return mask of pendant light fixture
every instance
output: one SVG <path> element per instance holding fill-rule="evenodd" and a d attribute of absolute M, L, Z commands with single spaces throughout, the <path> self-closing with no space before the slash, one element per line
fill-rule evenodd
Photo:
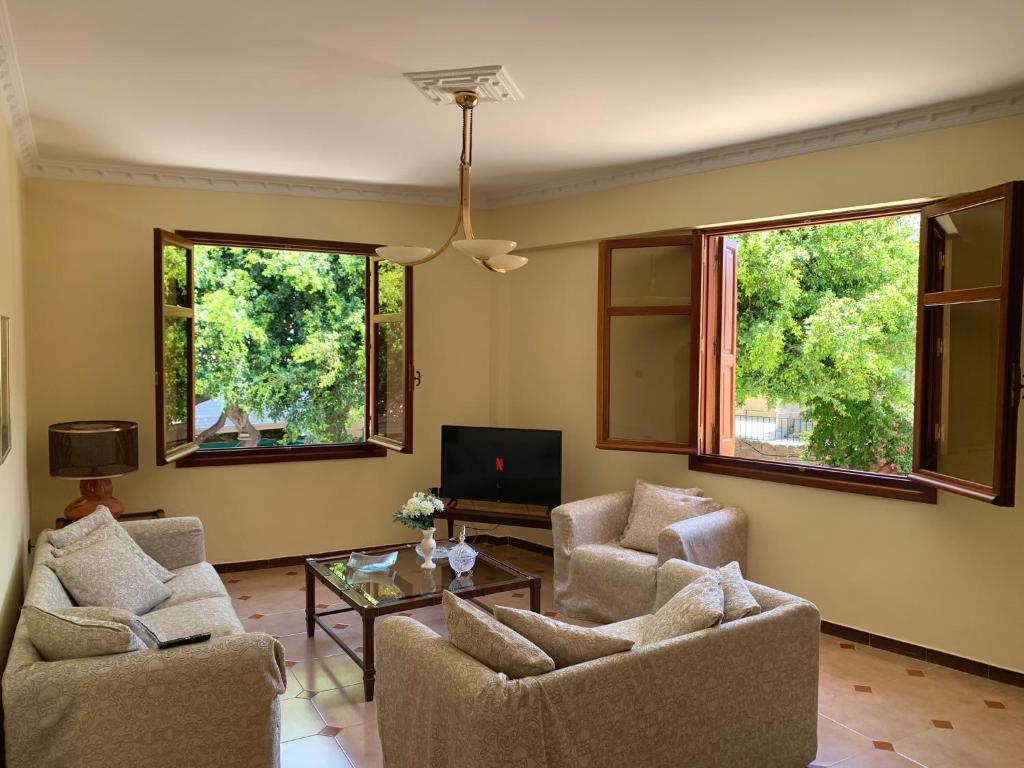
<path fill-rule="evenodd" d="M 516 246 L 516 241 L 476 238 L 472 225 L 470 196 L 472 156 L 472 130 L 473 110 L 479 102 L 478 93 L 471 91 L 459 91 L 453 94 L 453 102 L 462 109 L 463 120 L 462 149 L 459 168 L 459 210 L 455 226 L 446 242 L 438 249 L 416 246 L 383 246 L 376 249 L 376 253 L 382 258 L 406 266 L 414 266 L 426 263 L 437 257 L 451 246 L 473 258 L 476 262 L 492 272 L 505 273 L 520 268 L 529 261 L 526 257 L 511 253 Z M 455 240 L 461 228 L 466 238 Z"/>

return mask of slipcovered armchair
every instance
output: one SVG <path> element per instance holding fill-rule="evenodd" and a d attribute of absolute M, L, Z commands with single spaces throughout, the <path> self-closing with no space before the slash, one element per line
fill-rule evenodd
<path fill-rule="evenodd" d="M 746 572 L 747 527 L 746 516 L 739 508 L 720 508 L 669 524 L 657 534 L 657 554 L 623 547 L 620 542 L 626 530 L 633 502 L 633 491 L 623 491 L 565 504 L 552 511 L 554 558 L 554 600 L 556 609 L 566 616 L 605 623 L 621 621 L 651 612 L 655 602 L 658 566 L 670 559 L 681 559 L 712 569 L 736 560 Z"/>

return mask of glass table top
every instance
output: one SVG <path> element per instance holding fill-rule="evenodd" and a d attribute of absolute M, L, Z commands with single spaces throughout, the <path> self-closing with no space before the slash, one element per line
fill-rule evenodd
<path fill-rule="evenodd" d="M 306 561 L 335 591 L 356 607 L 378 607 L 396 604 L 430 596 L 440 596 L 444 590 L 472 595 L 479 590 L 507 585 L 509 589 L 526 586 L 529 576 L 503 564 L 491 557 L 479 552 L 473 570 L 458 578 L 447 561 L 435 561 L 436 569 L 429 571 L 421 569 L 422 559 L 415 550 L 415 543 L 400 547 L 381 550 L 368 550 L 370 554 L 378 555 L 393 551 L 398 553 L 395 564 L 386 571 L 376 572 L 363 572 L 347 567 L 348 555 L 331 558 L 311 558 Z"/>

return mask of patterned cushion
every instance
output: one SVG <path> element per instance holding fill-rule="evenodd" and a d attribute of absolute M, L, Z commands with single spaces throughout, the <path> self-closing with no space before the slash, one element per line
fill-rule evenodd
<path fill-rule="evenodd" d="M 172 594 L 171 589 L 157 579 L 121 539 L 115 536 L 98 537 L 92 544 L 59 558 L 54 558 L 46 563 L 57 575 L 66 590 L 79 605 L 122 608 L 136 614 L 146 613 Z"/>
<path fill-rule="evenodd" d="M 635 486 L 630 514 L 621 542 L 623 547 L 653 553 L 658 552 L 658 536 L 661 530 L 672 523 L 719 509 L 720 505 L 712 499 L 703 496 L 703 490 L 696 488 L 679 489 L 651 484 L 638 479 Z"/>
<path fill-rule="evenodd" d="M 101 527 L 116 521 L 106 506 L 100 505 L 90 514 L 60 529 L 49 531 L 48 538 L 50 543 L 56 550 L 68 547 L 81 540 Z"/>
<path fill-rule="evenodd" d="M 647 645 L 714 626 L 720 623 L 724 614 L 724 598 L 722 589 L 715 575 L 706 575 L 689 584 L 657 611 L 645 625 L 642 632 L 641 645 Z"/>
<path fill-rule="evenodd" d="M 528 610 L 496 606 L 494 616 L 502 623 L 514 630 L 537 646 L 552 658 L 557 668 L 562 668 L 629 650 L 634 646 L 634 641 L 599 632 L 595 629 L 565 623 Z"/>
<path fill-rule="evenodd" d="M 49 611 L 35 606 L 27 605 L 22 609 L 30 639 L 42 658 L 47 661 L 55 661 L 121 653 L 140 650 L 146 647 L 139 636 L 127 624 L 136 617 L 124 611 L 113 614 L 113 609 L 77 608 Z M 102 619 L 105 614 L 110 620 Z"/>
<path fill-rule="evenodd" d="M 230 598 L 226 596 L 214 597 L 174 605 L 162 606 L 140 618 L 140 622 L 161 641 L 171 640 L 198 634 L 209 633 L 214 637 L 244 634 L 245 630 L 232 605 Z"/>
<path fill-rule="evenodd" d="M 724 597 L 724 612 L 723 623 L 750 616 L 756 615 L 761 612 L 761 606 L 751 593 L 744 580 L 738 562 L 734 561 L 717 569 L 717 573 Z"/>
<path fill-rule="evenodd" d="M 556 664 L 550 656 L 531 642 L 483 611 L 446 590 L 443 594 L 442 603 L 449 640 L 453 645 L 495 671 L 505 674 L 511 679 L 540 675 L 553 670 Z"/>
<path fill-rule="evenodd" d="M 168 570 L 142 550 L 127 531 L 113 518 L 105 507 L 101 507 L 96 511 L 69 528 L 92 518 L 97 518 L 101 521 L 87 535 L 72 540 L 72 543 L 54 550 L 54 556 L 58 558 L 66 556 L 91 545 L 101 538 L 110 537 L 115 537 L 124 543 L 127 548 L 136 555 L 146 569 L 162 582 L 167 582 L 174 578 L 174 573 Z M 62 533 L 66 528 L 59 531 L 53 531 L 50 536 L 51 546 L 53 543 L 53 534 Z"/>

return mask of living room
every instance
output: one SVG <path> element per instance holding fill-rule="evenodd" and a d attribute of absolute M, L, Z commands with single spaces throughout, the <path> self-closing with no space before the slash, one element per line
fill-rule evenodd
<path fill-rule="evenodd" d="M 692 490 L 744 514 L 743 576 L 754 584 L 814 604 L 824 625 L 814 636 L 817 703 L 809 723 L 812 754 L 803 763 L 749 746 L 743 760 L 629 749 L 633 764 L 911 766 L 1018 765 L 1024 742 L 1024 604 L 1018 595 L 1024 522 L 1014 500 L 1016 389 L 1000 402 L 992 488 L 929 478 L 923 447 L 913 475 L 857 480 L 812 468 L 796 479 L 737 464 L 712 446 L 707 361 L 712 276 L 699 265 L 729 233 L 764 223 L 831 223 L 895 211 L 928 217 L 927 207 L 1024 178 L 1024 75 L 1014 37 L 1024 20 L 1015 2 L 943 11 L 925 5 L 768 9 L 743 6 L 749 16 L 648 3 L 649 16 L 610 5 L 495 10 L 458 3 L 390 11 L 317 3 L 158 7 L 5 0 L 0 17 L 4 117 L 0 202 L 0 315 L 10 319 L 5 354 L 9 435 L 0 474 L 0 659 L 7 660 L 38 557 L 40 536 L 63 515 L 76 485 L 54 476 L 51 425 L 92 418 L 137 424 L 137 468 L 112 481 L 127 514 L 163 510 L 164 520 L 198 518 L 203 563 L 214 564 L 244 629 L 280 639 L 282 692 L 266 704 L 267 765 L 406 765 L 411 754 L 434 766 L 499 764 L 474 751 L 474 730 L 489 735 L 503 709 L 457 725 L 431 711 L 426 675 L 409 672 L 407 697 L 425 714 L 402 734 L 382 715 L 395 674 L 382 638 L 386 625 L 410 619 L 444 635 L 441 599 L 379 622 L 376 696 L 367 696 L 362 673 L 319 624 L 308 641 L 305 597 L 322 594 L 325 608 L 342 600 L 321 582 L 303 596 L 306 557 L 419 542 L 422 534 L 392 519 L 413 493 L 442 485 L 442 426 L 554 430 L 561 434 L 560 502 L 566 506 L 647 483 Z M 376 258 L 375 245 L 429 245 L 428 262 L 404 268 L 410 289 L 398 414 L 412 417 L 400 436 L 343 446 L 364 454 L 234 463 L 211 450 L 176 459 L 156 413 L 154 311 L 154 234 L 156 228 L 195 245 L 194 261 L 222 233 L 229 247 L 270 248 L 252 238 L 288 239 L 293 249 Z M 616 352 L 610 323 L 651 307 L 612 303 L 615 255 L 645 247 L 687 249 L 692 307 L 663 314 L 689 318 L 687 382 L 667 394 L 689 420 L 677 437 L 640 446 L 607 433 Z M 479 553 L 536 577 L 543 613 L 589 625 L 610 623 L 571 615 L 558 596 L 558 530 L 504 525 L 453 514 Z M 976 339 L 1012 360 L 996 372 L 1002 398 L 1019 380 L 1021 192 L 988 193 L 1008 211 L 1001 302 L 1017 328 Z M 92 765 L 94 758 L 68 738 L 26 763 L 17 703 L 3 698 L 8 765 Z M 440 248 L 461 211 L 466 238 L 510 237 L 526 263 L 499 275 L 457 247 Z M 153 736 L 165 765 L 202 765 L 204 759 Z M 507 765 L 578 765 L 541 746 Z M 366 666 L 362 618 L 335 628 Z M 459 87 L 479 93 L 468 138 L 454 99 Z M 485 597 L 483 602 L 526 609 L 533 586 Z M 736 38 L 755 47 L 757 66 L 727 64 Z M 62 700 L 57 719 L 89 733 L 88 715 Z M 522 740 L 540 726 L 524 714 L 500 739 Z M 777 42 L 754 41 L 735 24 L 770 24 Z M 738 696 L 778 698 L 775 678 Z M 213 638 L 189 647 L 133 653 L 191 653 L 231 638 Z M 213 724 L 231 744 L 250 722 Z M 964 29 L 955 52 L 926 41 Z M 828 65 L 809 79 L 793 51 Z M 454 88 L 437 72 L 477 68 Z M 369 338 L 386 313 L 363 307 Z M 609 685 L 590 693 L 605 704 L 622 690 Z M 601 62 L 613 44 L 634 59 Z M 469 198 L 466 139 L 475 173 Z M 566 49 L 539 51 L 562 34 Z M 436 75 L 413 85 L 409 71 Z M 367 355 L 367 379 L 382 376 Z M 165 369 L 159 395 L 173 391 Z M 924 700 L 952 702 L 928 712 Z M 365 419 L 377 404 L 368 388 Z M 80 662 L 36 660 L 32 667 Z M 905 690 L 921 679 L 928 693 Z"/>

